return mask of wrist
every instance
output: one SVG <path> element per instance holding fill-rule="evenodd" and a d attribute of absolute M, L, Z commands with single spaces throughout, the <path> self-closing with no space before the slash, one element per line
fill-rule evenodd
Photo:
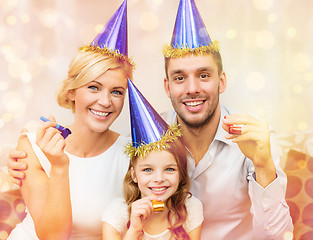
<path fill-rule="evenodd" d="M 138 239 L 138 237 L 142 235 L 143 231 L 142 229 L 135 228 L 130 225 L 129 230 L 128 228 L 126 235 L 124 236 L 135 238 L 133 239 Z"/>
<path fill-rule="evenodd" d="M 254 166 L 255 168 L 256 180 L 261 186 L 265 188 L 267 186 L 276 179 L 276 167 L 273 162 L 274 161 L 269 161 L 269 162 L 261 166 Z"/>
<path fill-rule="evenodd" d="M 68 174 L 69 170 L 69 164 L 63 164 L 61 165 L 51 165 L 51 170 L 50 174 L 53 175 L 61 175 Z"/>

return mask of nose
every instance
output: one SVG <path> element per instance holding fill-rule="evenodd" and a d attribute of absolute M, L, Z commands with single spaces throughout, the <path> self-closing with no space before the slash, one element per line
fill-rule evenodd
<path fill-rule="evenodd" d="M 107 108 L 108 107 L 110 107 L 112 103 L 110 94 L 107 92 L 102 93 L 99 97 L 98 102 L 98 103 L 103 106 Z"/>
<path fill-rule="evenodd" d="M 186 87 L 186 93 L 190 95 L 196 95 L 200 93 L 200 84 L 199 80 L 195 77 L 190 77 L 187 82 Z"/>
<path fill-rule="evenodd" d="M 164 172 L 162 171 L 156 171 L 154 175 L 154 181 L 158 183 L 165 181 L 164 180 Z"/>

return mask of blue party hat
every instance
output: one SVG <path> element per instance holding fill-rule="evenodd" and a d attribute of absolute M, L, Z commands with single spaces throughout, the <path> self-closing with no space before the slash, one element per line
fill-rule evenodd
<path fill-rule="evenodd" d="M 126 146 L 126 153 L 131 157 L 136 156 L 140 156 L 144 158 L 146 155 L 152 151 L 159 151 L 168 148 L 168 142 L 172 142 L 176 140 L 178 136 L 182 136 L 181 130 L 177 124 L 172 125 L 168 125 L 155 110 L 141 93 L 136 87 L 131 80 L 128 79 L 129 108 L 130 111 L 131 127 L 132 142 Z"/>
<path fill-rule="evenodd" d="M 216 41 L 212 41 L 208 33 L 196 6 L 194 0 L 180 0 L 180 2 L 177 14 L 171 42 L 172 43 L 164 48 L 163 53 L 166 58 L 171 58 L 180 57 L 192 53 L 198 55 L 206 53 L 218 52 L 219 48 Z"/>
<path fill-rule="evenodd" d="M 90 51 L 97 52 L 101 53 L 105 55 L 110 55 L 128 62 L 133 66 L 133 62 L 128 58 L 128 45 L 127 40 L 128 42 L 127 33 L 127 0 L 125 0 L 107 23 L 103 29 L 96 37 L 89 46 L 84 46 L 79 49 L 82 51 Z"/>

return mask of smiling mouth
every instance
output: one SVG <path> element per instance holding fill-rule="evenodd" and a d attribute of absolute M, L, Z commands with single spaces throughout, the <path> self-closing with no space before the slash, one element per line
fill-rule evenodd
<path fill-rule="evenodd" d="M 192 101 L 184 102 L 184 106 L 185 105 L 189 107 L 197 107 L 201 106 L 204 102 L 204 100 L 201 100 L 197 101 Z"/>
<path fill-rule="evenodd" d="M 160 192 L 165 190 L 169 188 L 170 187 L 151 187 L 148 189 L 150 189 L 155 192 Z"/>
<path fill-rule="evenodd" d="M 109 116 L 111 113 L 112 112 L 104 112 L 96 111 L 92 109 L 89 110 L 95 115 L 102 118 Z"/>

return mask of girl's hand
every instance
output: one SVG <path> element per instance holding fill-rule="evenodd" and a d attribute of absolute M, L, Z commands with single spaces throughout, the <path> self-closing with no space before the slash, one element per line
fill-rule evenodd
<path fill-rule="evenodd" d="M 54 128 L 56 124 L 55 118 L 50 116 L 49 119 L 50 121 L 45 122 L 40 125 L 37 130 L 36 141 L 37 145 L 39 146 L 46 156 L 50 162 L 52 166 L 59 167 L 61 167 L 69 164 L 69 160 L 67 155 L 64 152 L 65 145 L 65 141 L 63 137 L 61 135 L 60 131 Z"/>
<path fill-rule="evenodd" d="M 145 223 L 148 218 L 152 213 L 153 209 L 152 204 L 152 200 L 159 200 L 157 196 L 149 196 L 140 199 L 132 203 L 131 208 L 130 225 L 129 230 L 134 232 L 141 233 L 143 230 Z"/>

